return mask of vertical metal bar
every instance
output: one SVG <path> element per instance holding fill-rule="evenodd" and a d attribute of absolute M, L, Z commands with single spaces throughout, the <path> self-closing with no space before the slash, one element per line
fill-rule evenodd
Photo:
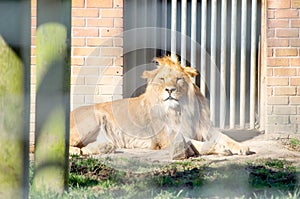
<path fill-rule="evenodd" d="M 211 69 L 210 88 L 210 113 L 211 111 L 210 118 L 211 120 L 213 125 L 215 125 L 215 121 L 216 101 L 216 39 L 217 19 L 217 0 L 212 0 L 211 22 Z"/>
<path fill-rule="evenodd" d="M 191 22 L 191 67 L 195 68 L 196 66 L 196 39 L 197 21 L 197 0 L 192 0 L 192 5 Z"/>
<path fill-rule="evenodd" d="M 222 0 L 221 9 L 221 55 L 220 65 L 221 69 L 220 84 L 220 128 L 224 128 L 225 127 L 226 107 L 226 38 L 227 26 L 226 22 L 227 18 L 227 0 Z"/>
<path fill-rule="evenodd" d="M 0 20 L 0 97 L 0 161 L 0 198 L 20 198 L 27 199 L 29 190 L 29 144 L 30 104 L 30 64 L 31 18 L 30 14 L 31 8 L 31 0 L 17 0 L 13 1 L 0 1 L 0 11 L 1 15 Z"/>
<path fill-rule="evenodd" d="M 201 15 L 201 69 L 200 73 L 201 77 L 200 84 L 201 88 L 201 92 L 205 97 L 206 89 L 206 37 L 207 21 L 206 23 L 207 15 L 207 0 L 202 0 Z"/>
<path fill-rule="evenodd" d="M 125 38 L 124 39 L 124 51 L 129 53 L 124 54 L 124 68 L 125 72 L 132 71 L 132 75 L 133 75 L 135 74 L 135 70 L 131 70 L 132 68 L 137 66 L 137 51 L 132 51 L 129 49 L 138 49 L 137 46 L 137 0 L 134 0 L 130 1 L 125 1 L 124 4 L 124 18 L 129 20 L 124 20 L 124 30 L 126 31 L 130 31 L 130 34 L 124 34 Z M 128 98 L 126 97 L 131 97 L 133 93 L 132 91 L 135 90 L 136 80 L 135 78 L 131 78 L 131 75 L 124 75 L 123 80 L 124 83 L 123 88 L 123 97 Z"/>
<path fill-rule="evenodd" d="M 240 128 L 245 128 L 245 108 L 246 88 L 246 48 L 247 28 L 247 0 L 242 0 L 242 11 L 241 30 L 241 61 L 240 80 Z"/>
<path fill-rule="evenodd" d="M 71 33 L 71 0 L 39 0 L 37 10 L 37 21 L 38 27 L 36 36 L 37 78 L 36 115 L 35 158 L 35 173 L 32 187 L 39 192 L 53 192 L 61 195 L 67 188 L 68 184 L 69 130 L 70 114 L 69 110 L 70 90 L 70 65 Z"/>
<path fill-rule="evenodd" d="M 176 26 L 177 20 L 176 22 L 177 18 L 176 20 L 177 12 L 177 0 L 172 0 L 172 4 L 171 19 L 171 59 L 175 60 L 176 58 Z"/>
<path fill-rule="evenodd" d="M 187 35 L 186 33 L 187 11 L 187 0 L 182 0 L 182 4 L 181 19 L 181 64 L 182 66 L 186 66 L 186 39 Z"/>
<path fill-rule="evenodd" d="M 235 127 L 235 123 L 236 99 L 236 40 L 237 12 L 237 0 L 232 0 L 231 22 L 231 47 L 230 66 L 230 129 L 232 129 Z"/>
<path fill-rule="evenodd" d="M 250 68 L 251 66 L 250 73 L 250 129 L 254 129 L 255 125 L 255 110 L 256 90 L 256 33 L 257 13 L 257 0 L 252 0 L 251 28 L 251 59 Z"/>
<path fill-rule="evenodd" d="M 167 24 L 167 15 L 168 17 L 167 9 L 168 11 L 167 6 L 167 0 L 162 0 L 161 4 L 162 8 L 161 9 L 162 17 L 161 22 L 161 26 L 163 29 L 163 31 L 161 31 L 161 37 L 160 39 L 162 43 L 162 47 L 163 55 L 166 55 L 167 53 L 167 45 L 168 41 L 167 39 L 168 35 Z"/>

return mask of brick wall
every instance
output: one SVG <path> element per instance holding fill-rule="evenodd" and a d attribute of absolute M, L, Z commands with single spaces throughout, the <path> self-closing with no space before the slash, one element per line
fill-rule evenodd
<path fill-rule="evenodd" d="M 123 64 L 122 51 L 123 41 L 122 37 L 123 25 L 123 0 L 72 0 L 72 38 L 71 61 L 71 110 L 79 106 L 118 99 L 122 97 L 122 86 Z M 35 99 L 35 85 L 36 81 L 35 70 L 35 48 L 36 20 L 36 0 L 32 0 L 32 54 L 31 61 L 32 65 L 31 70 L 31 121 L 31 143 L 34 143 Z"/>
<path fill-rule="evenodd" d="M 268 133 L 300 133 L 300 0 L 268 0 L 267 21 L 267 84 L 267 122 L 266 129 Z"/>
<path fill-rule="evenodd" d="M 89 104 L 117 99 L 122 97 L 122 81 L 123 67 L 122 50 L 123 42 L 122 38 L 123 24 L 123 0 L 73 0 L 72 17 L 72 44 L 71 109 L 85 104 Z M 267 0 L 267 54 L 266 79 L 266 121 L 265 130 L 269 133 L 296 133 L 300 132 L 300 23 L 300 0 Z M 35 43 L 36 21 L 36 0 L 32 0 L 32 79 L 31 132 L 31 142 L 33 141 L 35 100 Z"/>
<path fill-rule="evenodd" d="M 85 104 L 90 104 L 107 101 L 114 99 L 122 98 L 122 77 L 123 71 L 122 69 L 123 61 L 121 56 L 123 43 L 122 37 L 123 25 L 123 0 L 103 0 L 99 1 L 91 0 L 73 0 L 72 17 L 72 54 L 71 61 L 72 68 L 71 91 L 71 109 L 81 106 Z"/>

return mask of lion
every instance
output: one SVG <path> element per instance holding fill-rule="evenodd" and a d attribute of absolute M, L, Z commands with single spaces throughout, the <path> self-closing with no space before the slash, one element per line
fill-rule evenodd
<path fill-rule="evenodd" d="M 174 160 L 179 157 L 188 158 L 189 154 L 196 155 L 207 155 L 211 154 L 228 155 L 236 154 L 249 155 L 249 147 L 237 142 L 211 126 L 210 118 L 210 114 L 206 98 L 202 95 L 198 87 L 193 80 L 198 74 L 196 69 L 189 67 L 182 67 L 177 59 L 173 60 L 168 56 L 155 58 L 157 68 L 151 71 L 144 71 L 142 77 L 147 80 L 147 84 L 145 92 L 137 97 L 130 98 L 80 107 L 71 112 L 70 121 L 70 143 L 71 149 L 70 153 L 79 153 L 84 155 L 88 155 L 108 153 L 113 153 L 116 148 L 128 148 L 153 149 L 155 150 L 171 148 L 176 144 L 179 146 L 169 153 L 177 153 L 182 145 L 184 155 L 177 156 L 176 154 L 171 154 Z"/>

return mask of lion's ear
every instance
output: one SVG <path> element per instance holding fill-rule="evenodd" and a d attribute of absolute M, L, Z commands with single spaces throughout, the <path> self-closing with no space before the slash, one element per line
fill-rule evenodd
<path fill-rule="evenodd" d="M 144 71 L 142 75 L 142 79 L 143 78 L 148 80 L 148 82 L 152 80 L 155 76 L 157 73 L 157 69 L 150 71 Z"/>
<path fill-rule="evenodd" d="M 184 67 L 184 70 L 189 76 L 194 77 L 198 75 L 199 74 L 197 70 L 195 68 L 189 67 Z"/>

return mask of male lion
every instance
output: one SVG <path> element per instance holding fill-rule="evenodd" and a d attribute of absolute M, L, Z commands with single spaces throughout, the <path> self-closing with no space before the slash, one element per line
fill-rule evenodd
<path fill-rule="evenodd" d="M 190 67 L 181 67 L 177 60 L 174 61 L 168 56 L 160 58 L 156 58 L 157 65 L 157 69 L 150 71 L 145 71 L 142 76 L 147 79 L 147 87 L 145 93 L 137 97 L 119 100 L 111 102 L 97 104 L 78 108 L 71 112 L 71 128 L 70 137 L 71 153 L 74 153 L 74 146 L 82 154 L 97 154 L 113 152 L 115 148 L 137 148 L 162 149 L 182 142 L 185 150 L 193 154 L 203 155 L 212 154 L 249 154 L 249 148 L 233 140 L 210 126 L 208 103 L 197 87 L 193 82 L 193 78 L 198 74 L 196 70 Z M 177 158 L 176 154 L 171 154 L 173 159 Z M 171 153 L 177 153 L 176 149 Z"/>

